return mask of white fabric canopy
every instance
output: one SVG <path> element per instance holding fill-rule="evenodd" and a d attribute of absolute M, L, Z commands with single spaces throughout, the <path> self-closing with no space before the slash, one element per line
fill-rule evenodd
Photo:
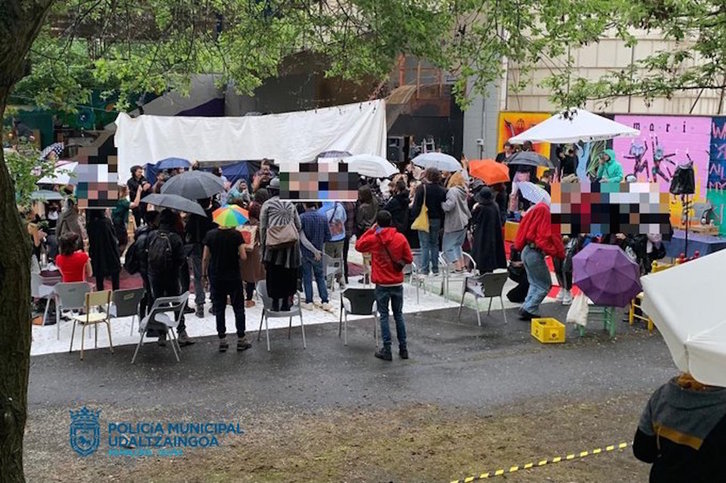
<path fill-rule="evenodd" d="M 690 372 L 695 379 L 705 384 L 726 387 L 726 314 L 723 303 L 724 274 L 726 274 L 726 250 L 724 250 L 642 278 L 642 283 L 645 296 L 642 308 L 653 320 L 664 338 L 676 365 L 681 371 Z"/>
<path fill-rule="evenodd" d="M 287 165 L 314 161 L 319 153 L 333 150 L 348 151 L 354 154 L 373 154 L 386 157 L 386 109 L 383 99 L 321 109 L 260 116 L 236 117 L 173 117 L 144 115 L 134 118 L 122 113 L 116 120 L 115 144 L 118 149 L 118 166 L 119 182 L 125 182 L 130 176 L 130 167 L 152 163 L 168 157 L 176 157 L 201 161 L 254 160 L 266 158 L 272 159 L 283 168 Z"/>
<path fill-rule="evenodd" d="M 586 142 L 607 140 L 619 137 L 639 137 L 640 131 L 583 109 L 574 109 L 569 111 L 569 119 L 565 117 L 564 111 L 553 116 L 522 133 L 509 139 L 510 143 L 521 144 L 528 140 L 534 143 L 545 142 L 560 144 L 567 143 Z"/>

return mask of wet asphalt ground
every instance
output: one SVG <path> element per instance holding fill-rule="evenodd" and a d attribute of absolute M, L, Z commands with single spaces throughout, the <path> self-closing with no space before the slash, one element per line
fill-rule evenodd
<path fill-rule="evenodd" d="M 195 345 L 182 348 L 181 363 L 176 362 L 169 346 L 161 348 L 151 341 L 143 346 L 134 366 L 130 362 L 134 346 L 121 346 L 112 354 L 106 349 L 88 351 L 83 362 L 76 352 L 32 357 L 29 390 L 29 409 L 64 409 L 88 402 L 140 410 L 162 406 L 172 411 L 175 407 L 215 412 L 233 405 L 252 408 L 278 404 L 303 410 L 348 407 L 389 407 L 412 402 L 481 409 L 494 408 L 540 399 L 591 401 L 620 394 L 652 391 L 677 372 L 659 333 L 649 334 L 642 323 L 632 327 L 620 321 L 616 338 L 612 341 L 597 323 L 581 339 L 574 328 L 568 327 L 566 344 L 542 345 L 530 336 L 529 323 L 517 320 L 516 309 L 508 310 L 509 324 L 505 324 L 498 309 L 489 317 L 483 315 L 483 326 L 478 328 L 474 311 L 465 308 L 460 322 L 456 319 L 457 307 L 407 316 L 409 359 L 386 362 L 374 358 L 373 319 L 349 322 L 347 347 L 339 338 L 337 323 L 306 327 L 307 349 L 303 349 L 300 327 L 293 327 L 291 340 L 286 330 L 271 331 L 272 352 L 267 352 L 263 334 L 260 343 L 252 331 L 253 348 L 240 354 L 235 351 L 236 338 L 228 336 L 231 351 L 222 354 L 217 351 L 217 337 L 200 338 Z M 555 304 L 545 304 L 542 313 L 564 320 L 567 309 Z M 257 326 L 257 321 L 248 321 L 248 328 Z"/>

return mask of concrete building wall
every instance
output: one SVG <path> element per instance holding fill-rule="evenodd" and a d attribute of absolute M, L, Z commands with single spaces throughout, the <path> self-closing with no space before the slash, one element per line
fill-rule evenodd
<path fill-rule="evenodd" d="M 675 42 L 665 41 L 655 35 L 642 32 L 637 34 L 638 42 L 634 47 L 627 47 L 621 39 L 605 38 L 599 42 L 572 51 L 576 76 L 581 76 L 591 80 L 597 80 L 609 72 L 623 69 L 653 53 L 670 50 L 676 47 Z M 592 101 L 587 104 L 587 108 L 596 112 L 619 113 L 686 115 L 714 115 L 718 113 L 721 92 L 711 90 L 678 92 L 672 99 L 655 98 L 648 105 L 642 97 L 625 97 L 607 101 Z M 549 90 L 538 85 L 555 67 L 565 65 L 561 59 L 544 59 L 529 75 L 528 85 L 523 91 L 517 92 L 508 89 L 504 110 L 513 111 L 528 111 L 549 112 L 557 109 L 548 99 Z M 507 77 L 510 85 L 522 80 L 520 72 L 516 65 L 511 65 Z"/>
<path fill-rule="evenodd" d="M 478 96 L 474 98 L 468 108 L 464 113 L 463 151 L 468 159 L 493 158 L 499 150 L 497 146 L 497 129 L 499 108 L 498 101 L 499 89 L 493 83 L 489 88 L 486 96 Z"/>

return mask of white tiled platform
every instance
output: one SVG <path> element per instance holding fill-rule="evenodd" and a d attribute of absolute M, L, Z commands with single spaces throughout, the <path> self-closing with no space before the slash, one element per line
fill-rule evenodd
<path fill-rule="evenodd" d="M 420 290 L 417 304 L 416 288 L 408 283 L 404 285 L 404 313 L 416 313 L 458 306 L 461 299 L 461 282 L 451 282 L 448 299 L 441 296 L 442 277 L 429 277 L 426 283 L 427 291 Z M 33 340 L 31 348 L 31 355 L 63 352 L 69 350 L 72 322 L 61 321 L 60 339 L 57 339 L 56 326 L 33 326 Z M 334 308 L 334 312 L 326 312 L 321 309 L 303 310 L 303 322 L 308 325 L 339 322 L 340 291 L 336 290 L 329 295 L 330 301 Z M 192 314 L 186 317 L 187 331 L 190 337 L 196 337 L 216 335 L 216 325 L 214 316 L 207 314 L 209 303 L 205 306 L 205 317 L 201 319 Z M 138 333 L 135 326 L 134 333 L 130 334 L 131 317 L 125 318 L 113 319 L 111 323 L 113 343 L 117 346 L 138 343 Z M 246 327 L 249 334 L 255 333 L 259 329 L 262 303 L 256 299 L 257 306 L 246 309 Z M 109 347 L 105 325 L 100 325 L 98 333 L 98 348 Z M 227 333 L 234 334 L 234 317 L 231 307 L 226 308 Z M 281 328 L 287 326 L 289 319 L 269 319 L 270 328 Z M 80 349 L 80 327 L 77 326 L 73 351 Z M 87 334 L 93 334 L 93 329 L 87 329 L 86 348 L 93 348 L 93 338 Z M 360 254 L 351 252 L 350 256 L 351 262 L 360 262 Z M 350 287 L 360 286 L 358 282 L 359 277 L 350 277 Z M 465 305 L 473 308 L 474 299 L 470 296 L 465 299 Z M 505 308 L 519 306 L 509 302 L 505 296 Z M 510 280 L 505 287 L 505 293 L 515 284 Z M 495 300 L 491 310 L 499 309 L 499 301 Z M 349 321 L 366 317 L 349 316 Z M 293 319 L 293 326 L 300 324 L 298 319 Z M 194 305 L 192 295 L 190 305 Z M 482 308 L 486 305 L 480 302 Z M 471 313 L 466 317 L 472 317 Z"/>

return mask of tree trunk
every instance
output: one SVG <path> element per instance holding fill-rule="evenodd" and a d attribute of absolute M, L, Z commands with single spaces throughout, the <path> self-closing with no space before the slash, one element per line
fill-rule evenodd
<path fill-rule="evenodd" d="M 23 463 L 23 440 L 27 411 L 27 392 L 30 356 L 31 322 L 30 299 L 30 247 L 28 234 L 16 208 L 14 187 L 6 167 L 3 154 L 0 149 L 0 482 L 24 482 Z M 11 89 L 26 72 L 26 60 L 28 52 L 42 25 L 53 0 L 0 0 L 0 119 L 2 119 Z"/>

